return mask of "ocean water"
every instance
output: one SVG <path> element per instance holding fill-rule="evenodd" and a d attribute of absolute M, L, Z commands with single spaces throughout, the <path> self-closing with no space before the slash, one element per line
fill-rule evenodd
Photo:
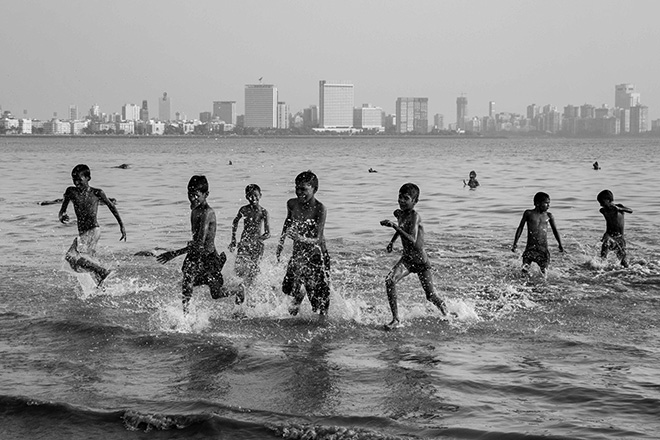
<path fill-rule="evenodd" d="M 190 439 L 489 439 L 578 438 L 583 439 L 660 438 L 660 219 L 659 140 L 607 139 L 277 138 L 4 138 L 0 138 L 0 401 L 0 439 Z M 182 315 L 180 299 L 181 257 L 161 266 L 152 255 L 184 245 L 191 238 L 186 186 L 191 175 L 202 173 L 210 180 L 209 202 L 218 216 L 217 248 L 229 255 L 223 272 L 228 283 L 238 282 L 233 272 L 234 255 L 227 251 L 233 217 L 244 202 L 244 186 L 257 182 L 263 191 L 261 203 L 270 213 L 272 238 L 268 240 L 260 274 L 241 307 L 229 299 L 212 300 L 205 286 L 195 290 L 189 315 Z M 320 177 L 318 197 L 328 208 L 326 232 L 332 263 L 332 291 L 329 318 L 320 323 L 306 300 L 298 317 L 287 314 L 289 299 L 279 290 L 292 244 L 287 240 L 281 264 L 273 256 L 297 173 L 310 169 Z M 399 284 L 399 309 L 405 327 L 388 333 L 381 328 L 390 318 L 383 280 L 401 252 L 398 242 L 392 255 L 384 251 L 393 231 L 378 224 L 397 208 L 397 189 L 409 180 L 422 188 L 417 209 L 423 219 L 436 287 L 455 316 L 445 320 L 426 300 L 414 275 Z M 63 256 L 77 232 L 75 222 L 63 226 L 56 217 L 61 204 L 39 204 L 61 198 L 76 163 L 87 163 L 92 171 L 91 184 L 115 199 L 127 229 L 127 242 L 119 242 L 119 227 L 106 207 L 98 209 L 102 233 L 98 249 L 100 260 L 115 271 L 104 290 L 95 289 L 89 277 L 68 271 Z M 535 269 L 528 277 L 520 273 L 520 254 L 509 251 L 521 216 L 537 191 L 547 191 L 566 252 L 559 253 L 553 237 L 549 238 L 552 257 L 547 280 Z M 595 195 L 605 187 L 634 212 L 625 216 L 630 268 L 622 269 L 613 258 L 601 262 L 599 253 L 604 224 Z M 462 185 L 472 169 L 482 185 L 474 191 Z M 596 159 L 603 169 L 591 169 Z M 526 231 L 518 247 L 524 250 Z"/>

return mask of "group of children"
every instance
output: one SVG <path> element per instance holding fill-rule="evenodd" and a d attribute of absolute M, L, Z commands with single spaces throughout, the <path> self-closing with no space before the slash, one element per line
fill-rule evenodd
<path fill-rule="evenodd" d="M 287 215 L 285 219 L 276 252 L 278 263 L 287 236 L 293 240 L 293 249 L 282 284 L 282 292 L 294 298 L 288 312 L 295 317 L 305 296 L 308 296 L 313 311 L 323 316 L 327 315 L 330 297 L 330 259 L 326 246 L 324 234 L 327 207 L 315 197 L 319 185 L 317 176 L 311 170 L 298 174 L 295 180 L 295 197 L 287 201 Z M 190 179 L 187 189 L 191 212 L 190 216 L 192 237 L 185 247 L 157 255 L 157 261 L 164 264 L 178 256 L 187 254 L 182 267 L 183 277 L 182 286 L 183 308 L 186 313 L 195 286 L 208 285 L 213 299 L 234 295 L 237 304 L 244 303 L 246 287 L 242 284 L 231 287 L 225 286 L 221 271 L 226 261 L 224 252 L 218 254 L 215 245 L 217 223 L 214 210 L 208 205 L 209 185 L 206 176 L 196 175 Z M 417 274 L 427 299 L 446 316 L 448 312 L 445 302 L 435 293 L 431 265 L 424 246 L 424 229 L 421 218 L 415 209 L 420 193 L 419 186 L 407 182 L 399 189 L 398 200 L 399 208 L 394 211 L 396 222 L 387 219 L 380 222 L 382 226 L 394 229 L 394 234 L 386 248 L 391 253 L 396 239 L 401 238 L 402 255 L 386 277 L 385 283 L 392 319 L 384 328 L 389 329 L 400 327 L 396 290 L 397 283 L 411 273 Z M 58 218 L 63 224 L 70 219 L 66 213 L 69 202 L 73 203 L 78 222 L 78 235 L 64 257 L 75 271 L 92 273 L 100 287 L 111 272 L 93 259 L 100 232 L 97 217 L 99 203 L 106 204 L 120 225 L 121 240 L 127 240 L 122 220 L 114 204 L 101 189 L 90 187 L 91 171 L 87 165 L 79 164 L 71 172 L 74 185 L 66 189 Z M 235 270 L 247 286 L 251 285 L 259 271 L 259 264 L 264 252 L 264 241 L 270 237 L 269 215 L 266 209 L 260 206 L 261 190 L 257 184 L 250 184 L 245 189 L 247 205 L 241 207 L 233 221 L 229 251 L 237 250 Z M 539 191 L 534 197 L 534 209 L 526 210 L 516 231 L 512 251 L 516 251 L 517 243 L 526 225 L 528 231 L 526 248 L 522 255 L 523 271 L 527 272 L 531 263 L 536 263 L 545 276 L 550 259 L 547 240 L 547 224 L 549 223 L 562 253 L 563 247 L 552 215 L 548 210 L 551 202 L 548 194 Z M 606 258 L 610 250 L 615 250 L 622 266 L 628 266 L 624 236 L 624 214 L 633 212 L 622 205 L 613 203 L 614 198 L 610 190 L 603 190 L 597 198 L 606 222 L 606 231 L 602 239 L 601 257 Z M 245 219 L 240 240 L 236 245 L 236 234 L 241 218 Z M 474 170 L 470 174 L 471 188 L 478 186 Z"/>

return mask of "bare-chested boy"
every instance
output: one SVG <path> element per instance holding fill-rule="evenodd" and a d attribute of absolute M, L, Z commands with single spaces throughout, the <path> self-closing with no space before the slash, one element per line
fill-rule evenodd
<path fill-rule="evenodd" d="M 312 306 L 312 310 L 323 316 L 327 314 L 329 306 L 330 294 L 329 276 L 330 264 L 324 236 L 324 229 L 326 218 L 326 207 L 314 197 L 318 189 L 318 178 L 312 171 L 306 171 L 298 175 L 295 180 L 295 186 L 296 198 L 287 200 L 287 216 L 285 220 L 276 253 L 278 262 L 287 236 L 293 240 L 293 250 L 282 285 L 282 292 L 294 297 L 288 312 L 295 317 L 306 294 L 300 290 L 303 285 Z"/>
<path fill-rule="evenodd" d="M 71 186 L 66 189 L 58 216 L 61 223 L 65 223 L 70 219 L 66 212 L 69 202 L 72 202 L 77 219 L 77 224 L 79 235 L 68 250 L 65 259 L 76 272 L 88 272 L 93 275 L 99 287 L 112 271 L 102 266 L 93 259 L 96 252 L 96 246 L 100 237 L 100 229 L 97 219 L 99 202 L 107 205 L 109 209 L 119 224 L 121 235 L 120 240 L 126 240 L 126 234 L 122 220 L 114 204 L 101 189 L 90 187 L 91 173 L 90 168 L 84 164 L 78 164 L 71 172 L 72 179 L 75 186 Z"/>
<path fill-rule="evenodd" d="M 538 265 L 543 275 L 545 275 L 550 259 L 550 253 L 548 249 L 547 234 L 547 224 L 550 224 L 553 234 L 558 243 L 559 251 L 564 251 L 560 236 L 556 227 L 553 215 L 548 211 L 550 204 L 550 196 L 542 191 L 535 194 L 533 201 L 536 208 L 525 210 L 521 219 L 519 226 L 516 231 L 514 240 L 511 251 L 515 252 L 517 248 L 517 243 L 526 224 L 528 233 L 525 251 L 522 256 L 523 264 L 522 269 L 524 273 L 528 272 L 531 263 L 534 262 Z"/>
<path fill-rule="evenodd" d="M 443 300 L 434 292 L 434 288 L 430 262 L 424 247 L 424 229 L 421 218 L 414 208 L 418 201 L 420 192 L 419 187 L 412 183 L 406 183 L 399 189 L 398 200 L 400 209 L 395 210 L 394 214 L 397 219 L 398 224 L 386 219 L 379 223 L 383 226 L 394 228 L 395 232 L 387 248 L 387 252 L 392 252 L 394 243 L 400 236 L 403 249 L 402 256 L 386 277 L 386 289 L 389 303 L 392 314 L 392 321 L 385 325 L 386 330 L 401 327 L 398 311 L 396 284 L 402 279 L 411 273 L 416 273 L 428 300 L 436 306 L 443 315 L 447 315 L 447 309 Z"/>
<path fill-rule="evenodd" d="M 624 235 L 624 214 L 634 212 L 630 209 L 620 204 L 613 204 L 614 198 L 612 192 L 608 190 L 603 190 L 598 194 L 597 199 L 601 206 L 600 212 L 602 213 L 606 221 L 606 231 L 602 237 L 601 258 L 606 259 L 610 250 L 614 250 L 620 262 L 623 267 L 628 267 L 629 263 L 627 259 L 626 246 Z"/>
<path fill-rule="evenodd" d="M 228 289 L 224 284 L 224 280 L 221 272 L 226 261 L 225 253 L 218 254 L 215 246 L 216 224 L 216 216 L 214 211 L 207 203 L 209 188 L 207 177 L 200 175 L 196 175 L 191 178 L 188 184 L 188 198 L 190 202 L 191 216 L 192 241 L 188 242 L 187 246 L 177 250 L 165 252 L 157 257 L 157 261 L 163 264 L 180 255 L 187 254 L 182 267 L 183 276 L 182 289 L 184 314 L 188 309 L 188 305 L 193 292 L 193 287 L 201 285 L 208 285 L 213 299 L 230 296 L 235 293 L 237 305 L 244 301 L 243 285 L 239 285 L 234 289 Z"/>
<path fill-rule="evenodd" d="M 235 264 L 235 270 L 237 275 L 245 279 L 248 286 L 252 284 L 259 271 L 259 263 L 263 255 L 264 249 L 264 241 L 270 237 L 269 220 L 269 216 L 267 210 L 260 205 L 261 191 L 260 187 L 255 184 L 246 185 L 245 192 L 245 196 L 249 203 L 241 207 L 233 221 L 232 228 L 232 235 L 229 247 L 231 253 L 236 247 L 236 232 L 241 218 L 244 218 L 243 229 L 240 241 L 237 248 L 237 254 Z"/>

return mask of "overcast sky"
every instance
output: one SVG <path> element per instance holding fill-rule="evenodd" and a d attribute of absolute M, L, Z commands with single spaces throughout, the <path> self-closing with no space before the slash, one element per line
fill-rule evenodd
<path fill-rule="evenodd" d="M 445 115 L 445 124 L 456 122 L 456 98 L 462 94 L 468 98 L 468 116 L 486 116 L 489 101 L 496 101 L 496 110 L 524 114 L 528 104 L 564 106 L 568 104 L 614 105 L 614 84 L 633 83 L 652 119 L 660 118 L 659 0 L 569 0 L 547 1 L 521 0 L 396 0 L 265 0 L 209 1 L 131 0 L 37 0 L 5 2 L 0 15 L 0 106 L 18 116 L 47 119 L 55 112 L 64 117 L 70 104 L 76 104 L 83 115 L 96 102 L 104 113 L 121 112 L 121 105 L 148 100 L 151 114 L 157 116 L 157 99 L 166 91 L 172 100 L 172 112 L 179 111 L 192 118 L 212 109 L 213 100 L 235 100 L 240 114 L 244 108 L 244 85 L 257 83 L 274 84 L 293 113 L 318 102 L 318 80 L 342 80 L 354 83 L 356 107 L 367 102 L 393 114 L 397 97 L 429 97 L 429 119 L 438 112 Z"/>

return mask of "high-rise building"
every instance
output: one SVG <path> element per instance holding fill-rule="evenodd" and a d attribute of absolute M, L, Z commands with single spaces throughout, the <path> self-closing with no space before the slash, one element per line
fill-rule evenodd
<path fill-rule="evenodd" d="M 539 114 L 539 107 L 535 104 L 531 104 L 527 106 L 527 118 L 532 120 L 536 118 Z"/>
<path fill-rule="evenodd" d="M 317 127 L 319 122 L 318 115 L 318 106 L 314 105 L 309 105 L 311 106 L 303 110 L 303 126 L 308 128 Z"/>
<path fill-rule="evenodd" d="M 69 108 L 69 120 L 74 121 L 78 120 L 79 118 L 78 109 L 77 105 L 70 105 Z"/>
<path fill-rule="evenodd" d="M 396 133 L 411 133 L 424 134 L 428 132 L 428 98 L 403 98 L 399 97 L 396 102 Z"/>
<path fill-rule="evenodd" d="M 96 121 L 100 119 L 101 115 L 100 108 L 98 104 L 93 104 L 89 111 L 89 115 L 92 120 Z"/>
<path fill-rule="evenodd" d="M 169 121 L 171 118 L 171 99 L 165 91 L 162 96 L 159 100 L 159 121 Z"/>
<path fill-rule="evenodd" d="M 634 106 L 641 105 L 641 99 L 640 94 L 635 92 L 635 86 L 632 84 L 625 84 L 621 84 L 615 85 L 615 108 L 629 109 Z"/>
<path fill-rule="evenodd" d="M 434 117 L 434 127 L 438 130 L 444 130 L 444 115 L 440 114 L 435 114 Z"/>
<path fill-rule="evenodd" d="M 382 109 L 378 107 L 375 107 L 369 104 L 363 104 L 362 107 L 354 109 L 354 116 L 353 125 L 354 127 L 368 130 L 376 130 L 381 131 L 383 130 L 382 115 Z"/>
<path fill-rule="evenodd" d="M 489 117 L 494 119 L 495 115 L 495 103 L 494 101 L 490 101 L 489 104 Z"/>
<path fill-rule="evenodd" d="M 289 128 L 289 109 L 288 105 L 284 102 L 277 102 L 277 128 L 284 129 Z"/>
<path fill-rule="evenodd" d="M 214 119 L 216 118 L 228 124 L 236 125 L 237 120 L 236 107 L 236 101 L 213 101 L 213 112 L 212 116 Z"/>
<path fill-rule="evenodd" d="M 142 101 L 142 106 L 140 110 L 139 119 L 142 121 L 148 121 L 149 119 L 148 103 L 146 99 Z"/>
<path fill-rule="evenodd" d="M 648 131 L 648 106 L 637 105 L 630 108 L 630 134 L 639 134 Z"/>
<path fill-rule="evenodd" d="M 277 116 L 278 90 L 274 85 L 266 84 L 253 84 L 245 86 L 245 117 L 244 121 L 245 127 L 262 128 L 277 128 Z"/>
<path fill-rule="evenodd" d="M 456 118 L 457 129 L 464 130 L 466 129 L 466 123 L 468 114 L 467 99 L 465 96 L 461 96 L 456 99 L 457 111 L 457 120 Z"/>
<path fill-rule="evenodd" d="M 140 119 L 140 106 L 133 104 L 125 104 L 122 108 L 122 115 L 121 117 L 122 121 L 136 121 Z"/>
<path fill-rule="evenodd" d="M 351 83 L 342 81 L 336 82 L 329 82 L 322 79 L 319 83 L 319 126 L 322 128 L 348 128 L 352 127 L 353 121 L 354 93 L 354 87 Z"/>

